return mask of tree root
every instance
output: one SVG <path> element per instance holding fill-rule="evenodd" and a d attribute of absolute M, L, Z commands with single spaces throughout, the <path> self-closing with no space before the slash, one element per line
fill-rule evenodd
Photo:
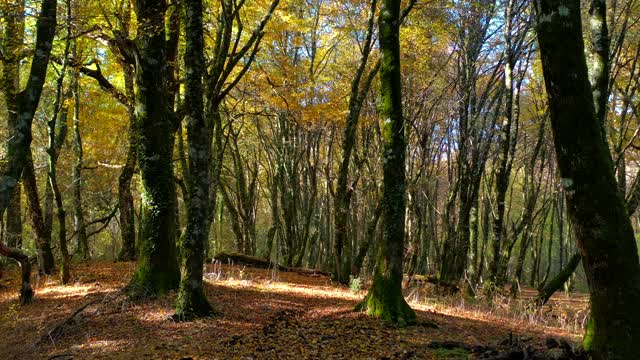
<path fill-rule="evenodd" d="M 99 303 L 102 305 L 109 303 L 117 299 L 118 295 L 122 295 L 122 291 L 118 291 L 109 299 L 109 294 L 102 299 L 97 299 L 84 304 L 72 312 L 70 316 L 69 316 L 57 324 L 41 336 L 36 342 L 34 346 L 40 345 L 46 342 L 50 342 L 54 344 L 56 340 L 63 336 L 66 331 L 81 324 L 81 314 L 88 308 Z"/>

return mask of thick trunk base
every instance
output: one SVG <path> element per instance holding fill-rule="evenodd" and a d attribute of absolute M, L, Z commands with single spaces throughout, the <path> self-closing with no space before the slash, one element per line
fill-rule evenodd
<path fill-rule="evenodd" d="M 138 264 L 138 268 L 133 277 L 125 288 L 125 292 L 133 299 L 137 299 L 154 298 L 165 294 L 172 290 L 177 289 L 179 284 L 179 273 L 176 271 L 169 271 L 171 272 L 157 270 L 155 271 L 149 266 Z"/>
<path fill-rule="evenodd" d="M 374 281 L 371 289 L 363 301 L 356 306 L 355 311 L 365 311 L 368 315 L 377 317 L 390 324 L 402 327 L 415 324 L 416 322 L 416 315 L 404 298 L 400 290 L 391 291 L 393 286 L 390 280 L 379 277 Z"/>
<path fill-rule="evenodd" d="M 206 297 L 202 288 L 196 289 L 187 289 L 181 286 L 178 296 L 176 307 L 176 311 L 172 318 L 176 321 L 184 322 L 185 321 L 190 321 L 201 318 L 213 316 L 219 314 L 213 308 Z"/>

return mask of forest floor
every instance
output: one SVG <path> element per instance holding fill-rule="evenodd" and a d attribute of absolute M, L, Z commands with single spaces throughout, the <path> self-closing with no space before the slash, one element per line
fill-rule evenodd
<path fill-rule="evenodd" d="M 177 323 L 170 320 L 174 307 L 175 294 L 141 303 L 132 303 L 118 293 L 134 271 L 135 263 L 94 262 L 75 266 L 72 270 L 75 275 L 72 285 L 60 286 L 57 277 L 34 279 L 36 299 L 32 305 L 20 306 L 17 299 L 18 275 L 15 270 L 6 272 L 0 282 L 0 359 L 130 359 L 301 358 L 388 358 L 465 359 L 468 353 L 461 349 L 435 349 L 429 346 L 435 341 L 456 341 L 473 346 L 495 344 L 511 337 L 532 347 L 543 346 L 550 337 L 565 339 L 572 344 L 578 341 L 586 314 L 587 298 L 581 294 L 556 294 L 549 305 L 539 311 L 524 310 L 532 291 L 524 291 L 522 300 L 512 300 L 506 296 L 489 305 L 455 296 L 436 295 L 429 285 L 407 291 L 408 300 L 418 315 L 418 325 L 402 328 L 391 327 L 352 309 L 367 294 L 364 290 L 355 292 L 346 287 L 337 285 L 325 277 L 232 266 L 208 266 L 206 293 L 218 312 L 219 316 L 187 323 Z M 50 333 L 55 326 L 68 318 L 72 318 L 62 330 Z M 77 308 L 94 301 L 76 317 L 70 317 Z"/>

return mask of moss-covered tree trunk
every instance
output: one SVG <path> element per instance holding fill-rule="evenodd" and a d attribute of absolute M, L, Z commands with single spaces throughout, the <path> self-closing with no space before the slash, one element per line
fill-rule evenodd
<path fill-rule="evenodd" d="M 2 41 L 4 58 L 2 62 L 3 66 L 1 89 L 4 96 L 7 109 L 7 127 L 10 133 L 12 132 L 19 137 L 9 136 L 10 141 L 6 143 L 8 152 L 12 146 L 18 158 L 22 157 L 19 166 L 22 172 L 22 166 L 30 166 L 26 152 L 30 152 L 29 147 L 31 139 L 31 120 L 34 114 L 28 119 L 28 126 L 21 118 L 20 114 L 29 115 L 21 111 L 21 100 L 25 95 L 26 91 L 20 92 L 20 63 L 24 60 L 22 56 L 22 45 L 24 41 L 25 28 L 24 17 L 14 14 L 23 14 L 25 6 L 24 0 L 5 3 L 1 5 L 4 13 L 8 14 Z M 42 219 L 42 212 L 35 213 L 36 207 L 30 203 L 29 210 L 32 219 L 38 214 L 40 222 L 34 222 L 33 226 L 36 233 L 36 247 L 38 254 L 38 262 L 41 273 L 49 274 L 53 271 L 54 263 L 53 254 L 51 250 L 50 233 L 47 238 Z M 30 197 L 30 185 L 35 186 L 35 174 L 32 183 L 28 183 L 25 177 L 24 188 L 28 200 L 38 199 L 37 193 Z M 15 219 L 17 215 L 15 211 L 19 210 L 14 205 L 9 213 L 11 219 Z M 15 190 L 8 194 L 8 201 L 11 202 Z M 46 74 L 46 65 L 39 70 Z M 39 96 L 41 90 L 33 89 Z M 15 183 L 14 189 L 18 188 L 18 183 Z M 40 210 L 39 201 L 36 209 Z M 22 150 L 26 154 L 21 154 Z"/>
<path fill-rule="evenodd" d="M 509 187 L 512 166 L 513 154 L 515 147 L 512 142 L 518 140 L 512 136 L 512 127 L 514 123 L 514 69 L 517 61 L 513 49 L 513 29 L 514 5 L 513 1 L 508 1 L 505 5 L 504 55 L 505 59 L 504 70 L 505 105 L 502 124 L 499 133 L 499 145 L 497 167 L 495 178 L 495 199 L 496 204 L 495 211 L 492 211 L 493 217 L 492 229 L 493 233 L 493 257 L 489 269 L 489 276 L 491 283 L 487 288 L 504 285 L 506 278 L 500 274 L 500 265 L 503 255 L 503 244 L 506 240 L 507 232 L 505 226 L 505 218 L 507 191 Z"/>
<path fill-rule="evenodd" d="M 45 79 L 56 26 L 56 0 L 43 0 L 36 24 L 36 42 L 28 77 L 24 91 L 19 90 L 20 83 L 15 81 L 20 70 L 21 55 L 22 39 L 24 32 L 24 0 L 0 5 L 5 13 L 10 15 L 5 26 L 5 33 L 2 41 L 3 55 L 3 73 L 1 86 L 8 106 L 7 123 L 8 137 L 5 145 L 6 151 L 3 164 L 0 168 L 0 218 L 8 205 L 13 192 L 18 184 L 29 156 L 32 137 L 31 126 L 40 98 Z M 0 254 L 15 259 L 21 266 L 22 274 L 21 300 L 23 304 L 31 301 L 33 294 L 30 284 L 30 264 L 27 256 L 19 250 L 0 244 Z"/>
<path fill-rule="evenodd" d="M 11 195 L 8 207 L 7 206 L 6 225 L 6 241 L 8 246 L 19 249 L 22 247 L 22 215 L 21 192 L 22 194 L 20 183 L 14 189 Z"/>
<path fill-rule="evenodd" d="M 2 72 L 0 81 L 0 85 L 8 112 L 7 121 L 8 128 L 14 127 L 17 120 L 18 103 L 17 98 L 19 91 L 21 78 L 20 73 L 20 60 L 17 56 L 18 50 L 24 40 L 24 18 L 19 16 L 12 16 L 9 14 L 17 14 L 24 11 L 24 0 L 14 1 L 12 7 L 2 7 L 4 13 L 8 14 L 3 36 L 2 44 L 6 53 L 5 59 L 2 63 Z M 7 209 L 6 227 L 7 239 L 7 246 L 19 249 L 22 245 L 22 225 L 21 202 L 21 185 L 18 183 L 10 195 L 9 203 Z"/>
<path fill-rule="evenodd" d="M 372 285 L 363 303 L 367 313 L 394 324 L 405 325 L 415 322 L 416 316 L 405 300 L 402 291 L 405 214 L 405 151 L 404 122 L 402 109 L 399 32 L 400 18 L 400 0 L 384 0 L 378 17 L 380 46 L 382 55 L 380 74 L 380 82 L 382 103 L 381 108 L 384 152 L 383 157 L 383 193 L 382 197 L 383 215 L 383 238 L 379 247 L 377 263 Z"/>
<path fill-rule="evenodd" d="M 73 138 L 74 162 L 72 170 L 73 194 L 72 192 L 73 204 L 73 209 L 74 231 L 76 240 L 77 252 L 83 260 L 89 259 L 89 251 L 87 234 L 82 203 L 82 178 L 83 156 L 83 147 L 80 129 L 80 100 L 78 80 L 79 73 L 74 71 L 72 83 L 74 100 L 73 115 Z"/>
<path fill-rule="evenodd" d="M 118 256 L 118 261 L 131 261 L 137 258 L 135 242 L 136 238 L 134 208 L 133 196 L 131 190 L 131 184 L 135 169 L 137 158 L 136 133 L 134 129 L 134 117 L 131 109 L 130 120 L 131 123 L 128 136 L 129 142 L 126 161 L 118 180 L 118 197 L 120 226 L 121 230 L 122 247 Z"/>
<path fill-rule="evenodd" d="M 640 301 L 640 265 L 634 234 L 622 196 L 618 190 L 613 172 L 612 160 L 602 134 L 602 127 L 596 115 L 584 51 L 579 0 L 538 0 L 536 4 L 538 39 L 542 56 L 543 71 L 548 95 L 558 165 L 566 195 L 568 213 L 571 219 L 582 258 L 590 290 L 591 316 L 584 343 L 585 348 L 591 352 L 594 359 L 631 359 L 637 357 L 640 337 L 640 313 L 637 308 Z"/>
<path fill-rule="evenodd" d="M 35 245 L 37 253 L 38 266 L 40 274 L 52 274 L 55 266 L 51 243 L 51 231 L 46 230 L 42 208 L 39 199 L 33 159 L 30 147 L 26 151 L 26 161 L 22 175 L 23 186 L 27 201 L 28 207 L 28 212 L 31 222 L 32 228 L 35 234 Z"/>
<path fill-rule="evenodd" d="M 202 77 L 204 73 L 204 43 L 202 14 L 203 10 L 202 0 L 187 0 L 183 2 L 185 17 L 186 44 L 185 59 L 185 105 L 187 132 L 189 146 L 188 155 L 188 173 L 186 177 L 187 195 L 187 218 L 186 229 L 181 242 L 181 278 L 176 308 L 175 318 L 179 320 L 187 320 L 212 314 L 213 310 L 204 293 L 203 284 L 204 245 L 208 238 L 208 231 L 207 227 L 210 173 L 209 168 L 211 156 L 211 142 L 207 131 L 202 130 L 208 128 L 205 122 L 204 113 Z"/>
<path fill-rule="evenodd" d="M 606 0 L 591 0 L 589 12 L 589 20 L 591 40 L 591 85 L 593 100 L 595 107 L 596 118 L 602 128 L 601 132 L 604 140 L 607 141 L 606 130 L 607 108 L 609 93 L 610 57 L 609 53 L 610 42 L 607 23 L 607 13 Z"/>
<path fill-rule="evenodd" d="M 128 141 L 128 145 L 127 156 L 125 164 L 118 179 L 118 197 L 120 226 L 121 230 L 122 247 L 118 256 L 118 261 L 130 261 L 137 258 L 135 242 L 136 242 L 135 213 L 133 197 L 131 189 L 131 184 L 137 161 L 137 134 L 135 126 L 135 110 L 131 103 L 127 103 L 127 110 L 129 118 Z M 134 74 L 131 66 L 127 63 L 122 63 L 126 95 L 128 99 L 134 99 Z M 129 32 L 130 9 L 126 8 L 122 29 L 128 38 Z"/>
<path fill-rule="evenodd" d="M 172 155 L 174 146 L 175 118 L 171 104 L 169 85 L 169 67 L 167 59 L 167 44 L 165 28 L 165 12 L 167 6 L 165 0 L 140 0 L 135 2 L 138 25 L 138 36 L 135 42 L 135 122 L 138 135 L 137 149 L 141 178 L 141 207 L 142 213 L 139 238 L 139 257 L 136 270 L 128 286 L 129 293 L 134 296 L 158 296 L 178 287 L 180 277 L 176 253 L 176 202 Z"/>
<path fill-rule="evenodd" d="M 544 305 L 551 297 L 555 292 L 562 288 L 562 287 L 573 274 L 577 268 L 581 260 L 581 256 L 577 253 L 572 256 L 565 267 L 550 281 L 539 289 L 538 295 L 536 296 L 535 303 L 539 306 Z"/>

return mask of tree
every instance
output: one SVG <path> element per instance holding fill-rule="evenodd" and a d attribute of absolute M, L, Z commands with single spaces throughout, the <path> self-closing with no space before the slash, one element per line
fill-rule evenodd
<path fill-rule="evenodd" d="M 348 236 L 348 215 L 354 185 L 349 188 L 348 183 L 349 167 L 351 160 L 351 156 L 356 140 L 356 132 L 362 107 L 372 82 L 380 67 L 379 61 L 372 69 L 367 72 L 367 66 L 374 40 L 374 29 L 377 0 L 371 0 L 366 36 L 362 48 L 361 58 L 351 83 L 351 87 L 348 112 L 342 145 L 342 160 L 340 165 L 335 193 L 334 217 L 335 229 L 335 264 L 334 279 L 347 285 L 352 266 L 351 257 L 351 241 Z M 343 246 L 346 250 L 343 255 Z"/>
<path fill-rule="evenodd" d="M 202 0 L 184 0 L 184 12 L 186 39 L 186 48 L 184 57 L 185 65 L 185 107 L 188 143 L 189 170 L 186 181 L 187 191 L 187 219 L 186 228 L 181 241 L 181 279 L 174 318 L 181 320 L 189 320 L 193 318 L 211 315 L 213 310 L 206 297 L 203 287 L 203 278 L 204 249 L 209 233 L 208 225 L 210 173 L 211 149 L 211 140 L 206 129 L 204 114 L 203 91 L 203 76 L 205 72 L 203 22 L 202 15 L 203 11 Z"/>
<path fill-rule="evenodd" d="M 457 282 L 461 280 L 469 264 L 468 255 L 474 255 L 475 250 L 470 252 L 471 244 L 478 242 L 470 237 L 477 236 L 478 220 L 478 201 L 481 182 L 501 108 L 502 92 L 500 88 L 500 71 L 503 60 L 502 56 L 492 62 L 491 52 L 482 51 L 492 33 L 490 27 L 496 12 L 495 2 L 483 0 L 479 2 L 471 1 L 463 1 L 455 8 L 456 36 L 455 44 L 457 113 L 450 126 L 456 130 L 449 130 L 456 136 L 455 167 L 455 178 L 450 189 L 444 213 L 445 238 L 440 273 L 440 278 L 446 282 Z M 458 210 L 456 215 L 453 208 L 458 198 Z"/>
<path fill-rule="evenodd" d="M 109 94 L 122 105 L 126 107 L 129 123 L 127 134 L 127 144 L 126 159 L 118 180 L 118 204 L 120 231 L 122 242 L 122 246 L 118 255 L 118 261 L 130 261 L 136 259 L 136 250 L 135 245 L 136 235 L 134 209 L 134 199 L 131 189 L 131 184 L 133 176 L 136 171 L 137 157 L 137 140 L 138 136 L 135 125 L 134 65 L 128 57 L 125 44 L 130 42 L 132 5 L 130 0 L 120 2 L 114 13 L 116 27 L 107 19 L 112 34 L 101 32 L 98 37 L 105 40 L 111 52 L 115 55 L 115 59 L 122 71 L 124 80 L 124 89 L 120 90 L 104 75 L 97 60 L 93 60 L 91 65 L 95 65 L 95 69 L 83 65 L 74 57 L 74 65 L 81 73 L 94 79 L 104 92 Z M 74 143 L 74 151 L 76 155 L 76 163 L 74 169 L 80 175 L 84 155 L 80 133 L 74 129 L 74 135 L 79 141 Z M 83 243 L 82 228 L 82 222 L 80 218 L 75 224 L 80 228 L 76 230 L 78 243 Z M 77 198 L 75 194 L 80 187 L 80 181 L 74 181 L 74 203 Z M 82 210 L 75 203 L 74 212 L 81 216 Z"/>
<path fill-rule="evenodd" d="M 57 212 L 59 242 L 61 255 L 60 270 L 61 282 L 66 285 L 70 279 L 69 266 L 70 259 L 66 239 L 66 212 L 64 208 L 62 194 L 59 188 L 58 181 L 58 165 L 59 156 L 66 138 L 67 132 L 67 123 L 68 107 L 66 103 L 71 97 L 73 91 L 64 91 L 64 83 L 68 67 L 68 61 L 70 53 L 71 39 L 71 0 L 66 0 L 66 7 L 67 22 L 66 27 L 66 38 L 61 68 L 56 83 L 56 92 L 52 115 L 47 122 L 48 133 L 47 160 L 47 185 L 45 195 L 45 200 L 47 200 L 47 194 L 52 194 L 50 202 L 55 201 Z M 46 220 L 48 233 L 51 233 L 53 218 L 53 205 L 49 206 L 45 205 L 45 217 L 49 217 L 48 213 L 51 213 L 51 220 Z M 74 76 L 74 84 L 70 88 L 75 87 L 78 78 Z M 83 249 L 79 249 L 81 253 Z M 77 101 L 75 106 L 78 106 Z"/>
<path fill-rule="evenodd" d="M 594 359 L 629 359 L 637 356 L 637 342 L 640 337 L 640 313 L 636 308 L 640 300 L 640 264 L 633 231 L 622 196 L 618 189 L 613 172 L 612 160 L 602 134 L 602 126 L 597 117 L 585 58 L 579 0 L 536 0 L 538 40 L 542 57 L 543 71 L 548 97 L 558 165 L 566 195 L 568 211 L 582 258 L 590 290 L 591 314 L 583 344 L 586 350 L 590 351 Z"/>
<path fill-rule="evenodd" d="M 55 0 L 43 0 L 36 24 L 36 42 L 30 70 L 25 89 L 19 90 L 19 83 L 15 82 L 17 76 L 14 72 L 19 71 L 20 56 L 21 52 L 18 44 L 13 41 L 23 38 L 19 33 L 22 25 L 18 23 L 24 14 L 24 1 L 17 1 L 6 9 L 10 19 L 10 24 L 6 27 L 4 43 L 14 45 L 8 48 L 4 45 L 0 56 L 5 68 L 9 64 L 9 73 L 5 72 L 3 76 L 3 84 L 5 95 L 8 111 L 7 117 L 8 121 L 9 139 L 6 144 L 6 161 L 0 169 L 0 215 L 3 214 L 9 203 L 11 195 L 18 184 L 30 153 L 29 149 L 32 138 L 31 125 L 41 96 L 56 28 L 57 5 Z M 11 258 L 20 263 L 22 274 L 22 282 L 20 295 L 21 303 L 25 304 L 31 302 L 33 294 L 30 284 L 30 273 L 31 267 L 28 257 L 23 252 L 0 243 L 0 254 Z"/>
<path fill-rule="evenodd" d="M 167 5 L 165 0 L 140 0 L 135 2 L 135 8 L 138 24 L 138 36 L 133 43 L 123 41 L 123 49 L 130 59 L 135 59 L 135 124 L 138 137 L 137 148 L 141 179 L 142 213 L 139 237 L 139 257 L 136 270 L 128 286 L 129 292 L 134 296 L 158 296 L 178 287 L 180 277 L 176 254 L 176 192 L 174 180 L 172 158 L 177 121 L 172 107 L 173 101 L 171 97 L 172 76 L 168 60 L 173 52 L 165 30 L 165 16 Z"/>
<path fill-rule="evenodd" d="M 383 0 L 378 20 L 380 49 L 382 54 L 380 73 L 382 130 L 384 147 L 383 160 L 383 193 L 382 197 L 384 230 L 382 242 L 379 247 L 376 269 L 371 287 L 360 308 L 366 308 L 368 314 L 381 318 L 388 322 L 403 325 L 414 323 L 417 317 L 405 300 L 401 290 L 405 229 L 405 152 L 404 123 L 402 107 L 400 60 L 400 0 Z"/>

